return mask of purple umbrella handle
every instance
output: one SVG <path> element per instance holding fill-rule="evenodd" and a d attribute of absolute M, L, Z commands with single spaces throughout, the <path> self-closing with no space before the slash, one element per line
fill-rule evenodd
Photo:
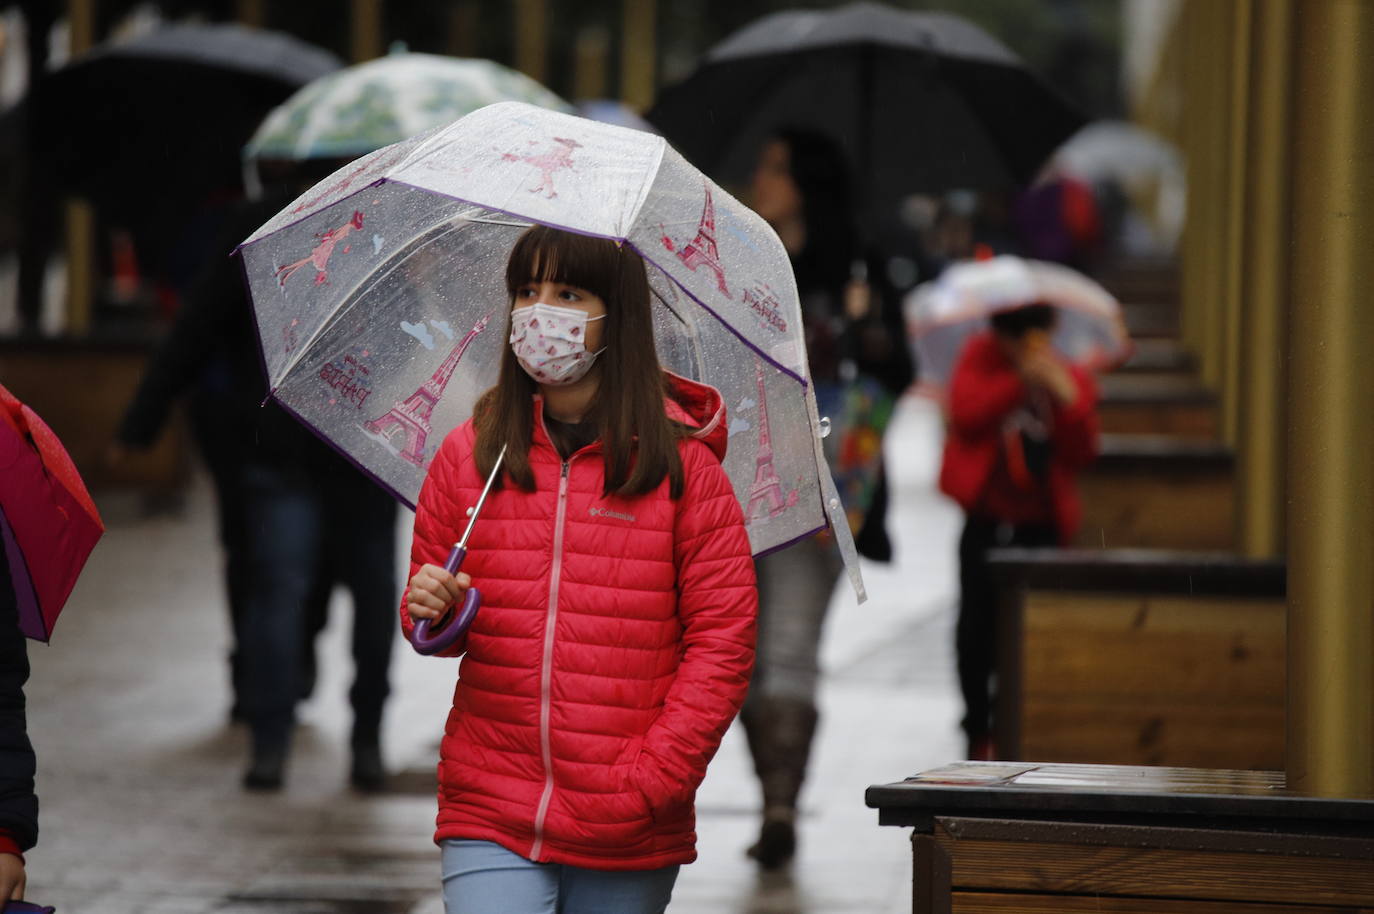
<path fill-rule="evenodd" d="M 481 594 L 477 587 L 468 587 L 462 607 L 455 612 L 452 608 L 437 621 L 437 628 L 431 635 L 431 620 L 422 620 L 416 623 L 409 637 L 413 647 L 418 653 L 428 656 L 441 652 L 456 642 L 470 627 L 480 606 Z M 466 555 L 466 548 L 460 544 L 454 546 L 444 566 L 450 574 L 456 574 L 461 566 Z"/>

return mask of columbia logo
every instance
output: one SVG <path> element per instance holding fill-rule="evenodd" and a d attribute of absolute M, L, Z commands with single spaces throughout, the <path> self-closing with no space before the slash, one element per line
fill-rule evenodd
<path fill-rule="evenodd" d="M 611 518 L 626 521 L 632 523 L 636 522 L 636 517 L 631 514 L 622 513 L 598 507 L 590 507 L 589 512 L 590 517 Z"/>

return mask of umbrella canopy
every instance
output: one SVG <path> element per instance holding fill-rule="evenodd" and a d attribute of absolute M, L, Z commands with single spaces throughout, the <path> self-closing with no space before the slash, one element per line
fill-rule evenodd
<path fill-rule="evenodd" d="M 521 101 L 554 110 L 571 111 L 569 104 L 528 76 L 488 60 L 455 58 L 419 53 L 394 53 L 323 77 L 306 86 L 269 113 L 244 149 L 244 158 L 295 161 L 311 159 L 351 159 L 453 121 L 477 109 L 499 101 Z"/>
<path fill-rule="evenodd" d="M 492 384 L 507 337 L 509 303 L 503 271 L 511 246 L 529 224 L 538 223 L 630 244 L 646 261 L 654 294 L 659 357 L 667 369 L 720 388 L 730 409 L 730 449 L 724 464 L 743 508 L 755 552 L 777 548 L 831 524 L 862 599 L 862 585 L 848 525 L 821 451 L 821 427 L 809 382 L 798 299 L 786 251 L 766 223 L 695 170 L 660 137 L 509 101 L 482 109 L 453 124 L 365 156 L 322 182 L 259 229 L 241 246 L 272 396 L 412 506 L 431 459 L 444 435 L 467 418 L 477 396 Z"/>
<path fill-rule="evenodd" d="M 922 388 L 937 394 L 945 389 L 967 337 L 987 327 L 990 315 L 1036 303 L 1051 304 L 1058 312 L 1052 342 L 1065 359 L 1093 370 L 1101 370 L 1123 361 L 1132 349 L 1117 300 L 1100 285 L 1077 271 L 1058 264 L 1003 255 L 986 260 L 953 264 L 937 279 L 917 286 L 907 297 L 904 308 L 908 330 L 920 368 Z"/>
<path fill-rule="evenodd" d="M 21 631 L 30 638 L 46 642 L 88 556 L 105 528 L 72 460 L 55 434 L 38 416 L 0 384 L 0 535 L 18 605 Z"/>
<path fill-rule="evenodd" d="M 266 113 L 300 87 L 343 65 L 334 54 L 281 33 L 252 29 L 233 24 L 166 25 L 128 40 L 99 46 L 39 80 L 33 92 L 37 121 L 33 140 L 64 189 L 91 199 L 110 217 L 131 222 L 168 216 L 166 207 L 194 205 L 211 191 L 239 186 L 241 170 L 238 152 Z"/>
<path fill-rule="evenodd" d="M 577 104 L 577 113 L 584 117 L 598 121 L 653 133 L 659 132 L 655 128 L 631 107 L 620 100 L 608 98 L 581 99 Z"/>
<path fill-rule="evenodd" d="M 1047 157 L 1084 119 L 1033 73 L 1004 45 L 968 21 L 946 13 L 902 11 L 874 3 L 855 3 L 831 10 L 781 12 L 761 18 L 712 48 L 692 76 L 664 92 L 647 116 L 686 157 L 707 172 L 727 180 L 743 180 L 751 172 L 764 139 L 781 127 L 812 129 L 828 136 L 848 150 L 857 186 L 866 190 L 868 205 L 918 192 L 1027 184 Z"/>
<path fill-rule="evenodd" d="M 1172 250 L 1180 237 L 1186 215 L 1187 187 L 1186 169 L 1180 151 L 1153 132 L 1129 122 L 1104 120 L 1092 123 L 1077 132 L 1055 152 L 1052 159 L 1056 170 L 1098 186 L 1115 185 L 1145 219 L 1163 247 Z"/>

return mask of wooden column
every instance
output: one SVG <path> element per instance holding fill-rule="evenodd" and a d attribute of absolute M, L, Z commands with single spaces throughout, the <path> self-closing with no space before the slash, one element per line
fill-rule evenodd
<path fill-rule="evenodd" d="M 383 10 L 381 0 L 350 0 L 350 52 L 352 61 L 356 63 L 380 57 L 383 52 Z"/>
<path fill-rule="evenodd" d="M 1289 300 L 1288 521 L 1288 778 L 1290 786 L 1325 795 L 1374 794 L 1374 420 L 1374 308 L 1369 305 L 1374 276 L 1374 127 L 1368 108 L 1374 85 L 1374 5 L 1363 0 L 1305 1 L 1294 18 L 1292 151 L 1291 292 Z"/>
<path fill-rule="evenodd" d="M 1244 554 L 1252 558 L 1279 557 L 1284 552 L 1285 437 L 1286 355 L 1285 351 L 1289 248 L 1289 134 L 1292 113 L 1291 94 L 1293 0 L 1255 0 L 1250 56 L 1250 111 L 1246 144 L 1247 164 L 1244 195 L 1246 201 L 1240 301 L 1241 322 L 1237 444 L 1237 542 Z"/>
<path fill-rule="evenodd" d="M 1225 276 L 1227 241 L 1228 142 L 1231 116 L 1229 90 L 1232 74 L 1231 65 L 1232 37 L 1229 33 L 1231 3 L 1187 4 L 1199 7 L 1202 20 L 1199 38 L 1204 42 L 1201 81 L 1194 90 L 1200 107 L 1199 168 L 1195 171 L 1190 167 L 1189 195 L 1191 200 L 1201 195 L 1203 207 L 1199 249 L 1196 253 L 1197 267 L 1200 271 L 1199 299 L 1189 305 L 1201 309 L 1201 365 L 1203 381 L 1216 392 L 1221 393 L 1225 372 L 1224 357 Z"/>
<path fill-rule="evenodd" d="M 642 112 L 652 104 L 656 91 L 656 0 L 622 0 L 622 18 L 620 92 L 622 101 L 635 111 Z"/>
<path fill-rule="evenodd" d="M 1223 204 L 1225 220 L 1224 260 L 1222 265 L 1220 332 L 1220 363 L 1219 388 L 1221 411 L 1221 438 L 1234 447 L 1239 437 L 1241 346 L 1243 330 L 1242 298 L 1246 266 L 1244 240 L 1249 211 L 1246 193 L 1250 154 L 1248 134 L 1252 96 L 1251 69 L 1251 40 L 1255 0 L 1234 0 L 1227 6 L 1230 55 L 1225 109 L 1229 112 L 1226 137 L 1226 179 Z"/>
<path fill-rule="evenodd" d="M 1205 12 L 1201 5 L 1184 3 L 1178 13 L 1178 39 L 1181 47 L 1180 74 L 1183 89 L 1180 100 L 1178 143 L 1185 158 L 1189 188 L 1186 219 L 1180 241 L 1180 331 L 1184 342 L 1202 364 L 1205 358 L 1205 313 L 1206 299 L 1205 268 L 1210 249 L 1206 232 L 1210 199 L 1206 191 L 1205 168 L 1206 103 L 1200 88 L 1206 81 L 1206 44 L 1208 37 L 1204 30 Z"/>
<path fill-rule="evenodd" d="M 91 327 L 94 301 L 96 244 L 95 216 L 92 206 L 84 200 L 70 199 L 65 202 L 65 244 L 67 263 L 67 297 L 66 328 L 68 333 L 78 336 L 87 334 Z M 67 0 L 67 11 L 70 39 L 70 54 L 73 58 L 91 48 L 95 40 L 95 0 Z"/>
<path fill-rule="evenodd" d="M 237 21 L 245 25 L 256 28 L 262 28 L 265 24 L 266 16 L 265 12 L 266 0 L 236 0 L 235 7 Z"/>
<path fill-rule="evenodd" d="M 610 43 L 607 30 L 600 26 L 590 26 L 579 29 L 576 39 L 572 99 L 576 101 L 605 98 L 608 91 L 608 59 Z"/>
<path fill-rule="evenodd" d="M 448 17 L 448 34 L 446 44 L 449 54 L 461 57 L 480 57 L 479 49 L 478 32 L 481 20 L 479 4 L 476 0 L 459 0 L 450 6 Z"/>
<path fill-rule="evenodd" d="M 541 84 L 545 83 L 547 78 L 547 32 L 548 10 L 547 0 L 515 0 L 515 23 L 516 68 Z"/>

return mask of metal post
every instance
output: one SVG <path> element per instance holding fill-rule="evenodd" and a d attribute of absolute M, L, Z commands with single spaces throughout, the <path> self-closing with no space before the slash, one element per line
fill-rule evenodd
<path fill-rule="evenodd" d="M 1374 420 L 1373 308 L 1368 303 L 1374 282 L 1374 120 L 1368 116 L 1368 101 L 1374 94 L 1374 5 L 1362 0 L 1325 0 L 1305 4 L 1294 18 L 1292 156 L 1291 288 L 1289 297 L 1288 524 L 1288 785 L 1322 795 L 1374 794 Z"/>

